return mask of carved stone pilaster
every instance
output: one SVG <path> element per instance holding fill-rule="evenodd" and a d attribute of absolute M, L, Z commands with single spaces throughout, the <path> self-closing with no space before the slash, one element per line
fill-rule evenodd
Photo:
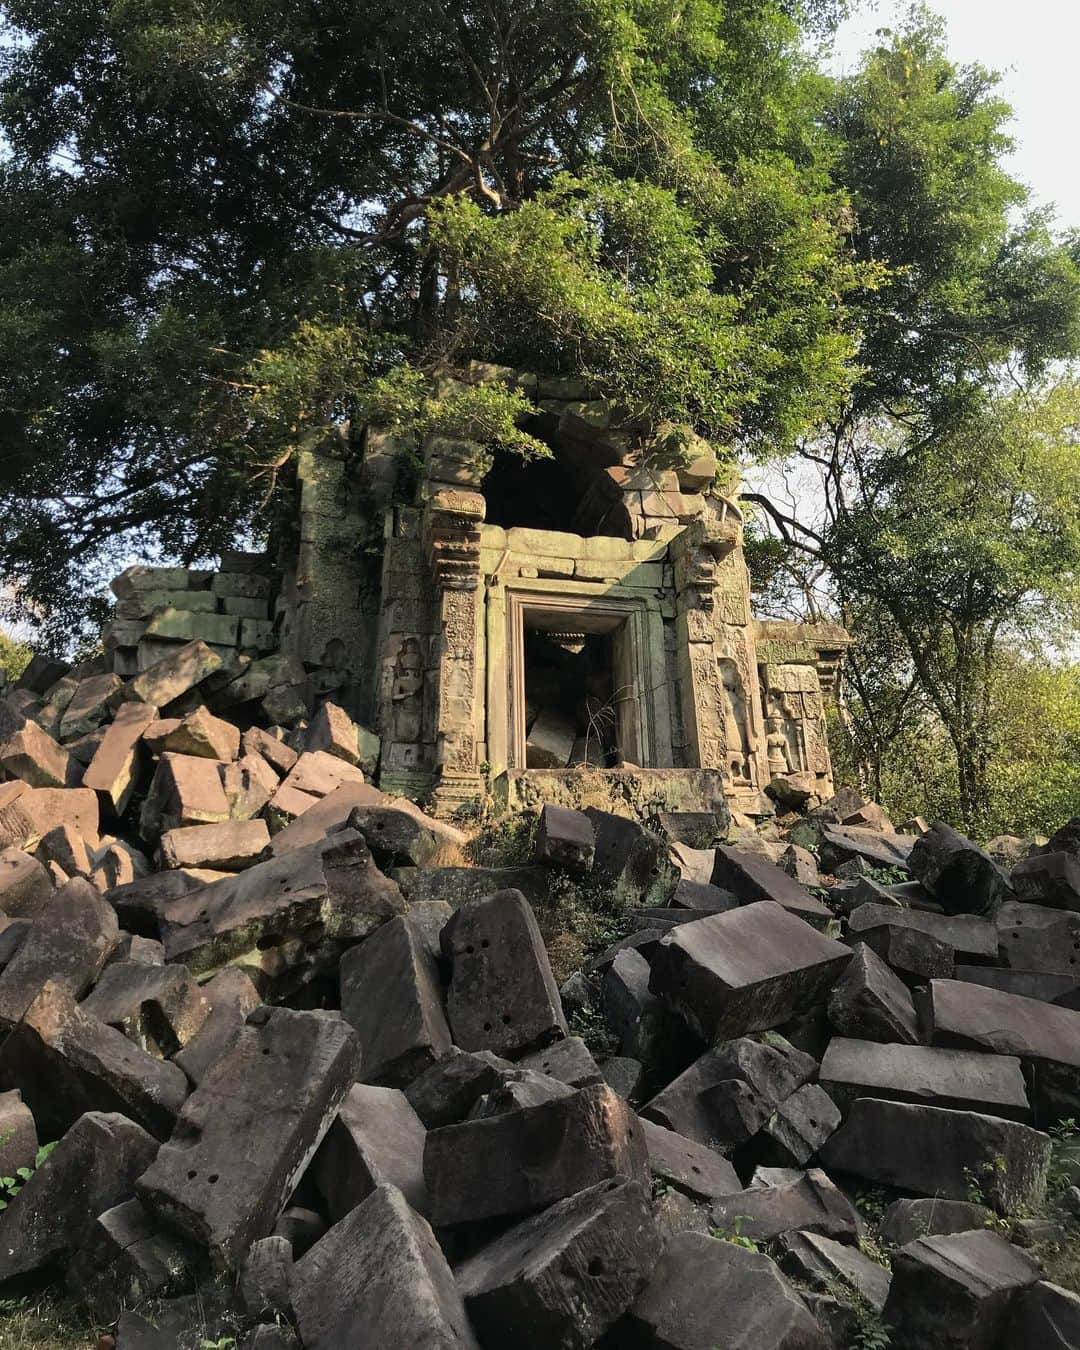
<path fill-rule="evenodd" d="M 463 803 L 476 798 L 483 789 L 478 750 L 482 734 L 482 682 L 477 671 L 482 639 L 480 591 L 480 526 L 484 520 L 485 502 L 479 493 L 446 488 L 433 495 L 424 513 L 424 543 L 438 597 L 440 620 L 437 668 L 438 734 L 436 756 L 438 779 L 434 795 L 437 814 L 450 814 Z"/>

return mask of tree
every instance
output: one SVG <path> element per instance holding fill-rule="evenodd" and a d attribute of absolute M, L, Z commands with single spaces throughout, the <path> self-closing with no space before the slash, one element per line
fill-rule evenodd
<path fill-rule="evenodd" d="M 828 119 L 839 140 L 834 172 L 853 203 L 852 249 L 862 262 L 881 266 L 880 283 L 861 299 L 863 371 L 839 413 L 798 445 L 787 466 L 798 491 L 754 494 L 764 518 L 787 547 L 785 583 L 806 608 L 829 610 L 862 638 L 847 665 L 847 725 L 862 786 L 880 795 L 895 748 L 932 723 L 943 733 L 955 771 L 957 820 L 978 829 L 987 819 L 994 740 L 992 675 L 1003 647 L 1038 634 L 1047 642 L 1076 625 L 1080 557 L 1080 465 L 1078 384 L 1054 365 L 1077 352 L 1079 308 L 1076 262 L 1039 216 L 1010 217 L 1025 195 L 1000 167 L 1008 108 L 994 94 L 994 79 L 980 68 L 958 68 L 945 58 L 940 25 L 919 14 L 909 32 L 889 35 L 853 78 L 840 82 Z"/>
<path fill-rule="evenodd" d="M 789 444 L 840 402 L 854 377 L 855 331 L 844 299 L 876 276 L 849 254 L 843 235 L 846 193 L 828 174 L 829 152 L 820 114 L 828 87 L 801 52 L 806 24 L 827 25 L 838 6 L 762 0 L 348 0 L 3 0 L 7 42 L 0 74 L 0 292 L 0 563 L 30 610 L 69 625 L 120 552 L 136 549 L 190 559 L 215 551 L 243 524 L 256 524 L 297 447 L 329 425 L 358 427 L 370 418 L 419 428 L 469 411 L 430 406 L 430 377 L 449 364 L 474 358 L 584 374 L 648 418 L 684 421 L 732 448 Z M 516 405 L 508 394 L 491 434 L 513 440 Z"/>

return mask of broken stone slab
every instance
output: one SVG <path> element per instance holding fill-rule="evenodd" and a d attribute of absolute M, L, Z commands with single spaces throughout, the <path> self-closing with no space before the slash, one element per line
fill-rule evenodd
<path fill-rule="evenodd" d="M 110 963 L 81 1005 L 83 1012 L 121 1031 L 146 1052 L 161 1058 L 170 1058 L 195 1036 L 208 1016 L 210 1006 L 184 966 L 151 965 L 130 961 Z"/>
<path fill-rule="evenodd" d="M 627 1312 L 621 1344 L 632 1350 L 713 1350 L 721 1333 L 725 1350 L 827 1350 L 828 1342 L 802 1300 L 771 1259 L 765 1254 L 698 1233 L 683 1231 L 670 1238 L 646 1288 Z"/>
<path fill-rule="evenodd" d="M 347 825 L 363 834 L 379 865 L 385 869 L 397 866 L 423 867 L 444 847 L 444 839 L 433 821 L 415 810 L 405 810 L 397 801 L 391 804 L 357 805 L 349 813 Z"/>
<path fill-rule="evenodd" d="M 665 841 L 633 820 L 588 806 L 584 812 L 592 824 L 595 837 L 594 864 L 590 875 L 591 883 L 617 903 L 655 905 L 666 903 L 679 879 L 679 870 L 671 860 Z"/>
<path fill-rule="evenodd" d="M 221 823 L 177 828 L 166 832 L 161 839 L 161 860 L 165 868 L 211 868 L 221 871 L 240 871 L 256 862 L 269 846 L 270 836 L 265 822 L 261 820 L 232 820 Z"/>
<path fill-rule="evenodd" d="M 0 783 L 0 848 L 14 847 L 32 851 L 43 836 L 58 825 L 66 823 L 86 837 L 97 837 L 99 830 L 98 799 L 93 791 L 83 788 L 33 788 L 21 780 Z"/>
<path fill-rule="evenodd" d="M 817 1233 L 796 1230 L 782 1235 L 777 1240 L 777 1260 L 781 1270 L 792 1279 L 821 1293 L 833 1292 L 837 1285 L 852 1292 L 880 1315 L 888 1295 L 891 1277 L 889 1270 L 871 1259 L 858 1249 Z"/>
<path fill-rule="evenodd" d="M 983 966 L 959 965 L 954 970 L 954 978 L 959 981 L 983 985 L 1003 992 L 1075 1009 L 1080 1005 L 1080 972 L 1071 975 Z"/>
<path fill-rule="evenodd" d="M 553 1043 L 543 1049 L 523 1057 L 519 1062 L 519 1067 L 544 1074 L 572 1087 L 579 1087 L 603 1081 L 600 1071 L 589 1049 L 580 1037 L 574 1036 Z"/>
<path fill-rule="evenodd" d="M 783 1100 L 763 1125 L 759 1139 L 759 1151 L 777 1166 L 806 1167 L 840 1123 L 841 1113 L 829 1092 L 819 1084 L 805 1084 Z"/>
<path fill-rule="evenodd" d="M 104 892 L 149 875 L 151 871 L 150 862 L 143 853 L 124 841 L 116 841 L 94 851 L 95 867 L 89 878 L 94 886 Z"/>
<path fill-rule="evenodd" d="M 393 1184 L 416 1212 L 427 1214 L 428 1198 L 422 1170 L 426 1129 L 405 1095 L 397 1089 L 357 1084 L 350 1088 L 308 1171 L 332 1224 L 337 1222 L 382 1184 Z"/>
<path fill-rule="evenodd" d="M 971 1202 L 934 1198 L 899 1199 L 891 1203 L 885 1211 L 879 1225 L 879 1236 L 893 1247 L 900 1247 L 920 1237 L 964 1232 L 988 1226 L 995 1216 L 988 1207 Z"/>
<path fill-rule="evenodd" d="M 54 890 L 50 874 L 42 863 L 29 854 L 17 848 L 0 849 L 0 909 L 8 918 L 36 918 L 51 898 Z"/>
<path fill-rule="evenodd" d="M 79 1117 L 0 1215 L 0 1283 L 35 1272 L 61 1269 L 84 1245 L 98 1215 L 130 1197 L 135 1178 L 149 1165 L 158 1147 L 157 1141 L 138 1125 L 121 1114 L 91 1112 Z"/>
<path fill-rule="evenodd" d="M 17 951 L 0 975 L 0 1029 L 8 1031 L 19 1021 L 48 980 L 76 999 L 81 997 L 100 973 L 119 940 L 119 926 L 115 912 L 88 881 L 76 878 L 57 890 L 44 907 Z"/>
<path fill-rule="evenodd" d="M 454 911 L 445 901 L 428 901 L 410 905 L 405 917 L 423 947 L 437 965 L 442 961 L 441 942 L 441 931 Z"/>
<path fill-rule="evenodd" d="M 509 1350 L 516 1346 L 544 1350 L 556 1345 L 572 1350 L 586 1350 L 622 1315 L 651 1275 L 663 1247 L 650 1208 L 647 1191 L 639 1183 L 613 1179 L 561 1200 L 542 1213 L 524 1220 L 462 1263 L 455 1273 L 470 1318 L 485 1348 Z"/>
<path fill-rule="evenodd" d="M 64 823 L 55 827 L 44 836 L 35 851 L 35 856 L 45 865 L 56 864 L 69 878 L 80 877 L 88 879 L 95 869 L 95 851 L 99 841 L 86 839 Z"/>
<path fill-rule="evenodd" d="M 1020 1057 L 1030 1084 L 1030 1098 L 1038 1123 L 1076 1116 L 1080 1109 L 1080 1012 L 961 981 L 937 980 L 930 982 L 924 997 L 923 1014 L 928 1031 L 927 1040 L 934 1045 L 986 1050 L 998 1055 L 1014 1055 Z"/>
<path fill-rule="evenodd" d="M 226 967 L 200 988 L 208 1007 L 208 1012 L 198 1030 L 174 1056 L 173 1060 L 183 1071 L 191 1083 L 197 1086 L 215 1062 L 231 1048 L 248 1016 L 261 1002 L 258 992 L 248 976 L 237 967 Z"/>
<path fill-rule="evenodd" d="M 1015 1057 L 917 1045 L 885 1044 L 835 1037 L 830 1043 L 820 1066 L 820 1083 L 845 1112 L 857 1097 L 874 1097 L 984 1113 L 1020 1121 L 1030 1121 L 1031 1113 L 1019 1060 Z"/>
<path fill-rule="evenodd" d="M 431 1201 L 431 1218 L 436 1227 L 526 1213 L 615 1176 L 648 1183 L 648 1156 L 643 1131 L 632 1109 L 605 1085 L 591 1085 L 573 1093 L 533 1107 L 429 1131 L 425 1147 L 424 1172 Z"/>
<path fill-rule="evenodd" d="M 712 811 L 694 811 L 658 812 L 654 819 L 658 829 L 669 842 L 685 844 L 691 847 L 706 849 L 714 846 L 722 836 L 727 824 L 727 815 L 725 807 L 719 816 Z"/>
<path fill-rule="evenodd" d="M 62 716 L 60 726 L 60 740 L 70 741 L 92 732 L 107 719 L 111 702 L 123 684 L 121 677 L 110 672 L 89 677 L 80 681 Z"/>
<path fill-rule="evenodd" d="M 119 943 L 110 957 L 106 967 L 118 962 L 131 962 L 147 966 L 164 966 L 164 950 L 162 944 L 152 939 L 143 938 L 122 931 Z"/>
<path fill-rule="evenodd" d="M 157 1299 L 143 1305 L 141 1313 L 123 1312 L 116 1326 L 115 1350 L 205 1350 L 206 1345 L 235 1344 L 239 1320 L 234 1293 L 206 1283 L 197 1293 L 177 1297 Z M 251 1343 L 246 1337 L 236 1350 L 250 1350 Z M 264 1342 L 260 1341 L 259 1350 L 267 1350 Z M 281 1350 L 280 1344 L 268 1349 Z"/>
<path fill-rule="evenodd" d="M 245 755 L 254 754 L 263 759 L 275 772 L 279 778 L 287 776 L 299 757 L 298 752 L 281 739 L 258 727 L 252 727 L 243 732 L 241 743 L 242 751 Z"/>
<path fill-rule="evenodd" d="M 96 792 L 103 808 L 115 816 L 122 815 L 129 804 L 138 782 L 145 753 L 142 743 L 143 733 L 156 717 L 156 707 L 138 702 L 129 702 L 118 707 L 111 723 L 105 730 L 83 776 L 82 785 Z"/>
<path fill-rule="evenodd" d="M 620 1054 L 636 1059 L 647 1068 L 649 1076 L 663 1079 L 669 1069 L 678 1065 L 688 1039 L 686 1030 L 680 1019 L 649 990 L 650 966 L 641 952 L 628 946 L 616 953 L 604 975 L 601 990 L 601 1005 L 606 1026 L 614 1037 Z M 653 946 L 662 934 L 655 930 L 650 940 Z"/>
<path fill-rule="evenodd" d="M 467 1052 L 451 1047 L 445 1055 L 409 1083 L 405 1095 L 425 1127 L 431 1129 L 461 1121 L 467 1117 L 480 1097 L 492 1090 L 499 1083 L 500 1071 L 512 1067 L 509 1061 L 503 1060 L 487 1051 Z"/>
<path fill-rule="evenodd" d="M 545 708 L 540 711 L 529 728 L 526 741 L 526 766 L 532 769 L 563 769 L 569 764 L 577 737 L 576 724 L 557 709 Z"/>
<path fill-rule="evenodd" d="M 1001 905 L 997 915 L 997 928 L 1001 965 L 1022 970 L 1080 976 L 1080 913 L 1025 902 L 1007 901 Z"/>
<path fill-rule="evenodd" d="M 653 1175 L 695 1199 L 705 1201 L 730 1195 L 741 1187 L 733 1165 L 719 1152 L 642 1117 L 641 1124 L 648 1151 L 650 1171 Z"/>
<path fill-rule="evenodd" d="M 711 882 L 732 892 L 745 904 L 771 900 L 783 906 L 787 911 L 819 928 L 824 927 L 833 917 L 831 911 L 780 867 L 763 858 L 736 848 L 721 846 L 714 850 L 714 865 Z"/>
<path fill-rule="evenodd" d="M 542 865 L 560 867 L 575 875 L 585 875 L 591 870 L 595 856 L 595 833 L 592 821 L 583 812 L 549 803 L 541 809 L 534 849 L 534 860 Z"/>
<path fill-rule="evenodd" d="M 847 860 L 858 857 L 877 867 L 897 867 L 907 871 L 907 860 L 914 843 L 914 838 L 898 833 L 892 835 L 863 827 L 850 827 L 837 824 L 824 826 L 821 831 L 820 864 L 822 871 L 832 873 Z"/>
<path fill-rule="evenodd" d="M 1005 896 L 1008 886 L 1006 874 L 987 853 L 946 824 L 937 822 L 915 840 L 908 859 L 909 870 L 950 914 L 963 913 L 981 914 L 994 911 Z"/>
<path fill-rule="evenodd" d="M 409 905 L 438 900 L 446 902 L 455 910 L 471 904 L 484 902 L 497 892 L 508 890 L 520 891 L 534 908 L 544 909 L 552 904 L 551 869 L 536 865 L 526 865 L 521 867 L 490 868 L 463 866 L 402 867 L 393 869 L 391 874 L 398 883 Z"/>
<path fill-rule="evenodd" d="M 620 1056 L 607 1057 L 600 1066 L 602 1078 L 618 1095 L 630 1102 L 636 1103 L 641 1100 L 644 1083 L 644 1066 L 640 1061 L 629 1056 Z"/>
<path fill-rule="evenodd" d="M 0 1048 L 0 1085 L 20 1089 L 41 1131 L 54 1137 L 87 1111 L 120 1111 L 160 1139 L 169 1135 L 187 1093 L 187 1082 L 179 1069 L 144 1052 L 121 1032 L 84 1012 L 63 988 L 47 981 Z"/>
<path fill-rule="evenodd" d="M 235 725 L 216 716 L 205 706 L 196 709 L 182 718 L 176 726 L 168 732 L 163 741 L 163 751 L 224 762 L 235 760 L 239 754 L 241 733 Z"/>
<path fill-rule="evenodd" d="M 188 642 L 199 640 L 213 647 L 224 648 L 234 647 L 237 642 L 239 622 L 237 617 L 203 610 L 193 611 L 161 605 L 152 612 L 145 630 L 145 638 L 153 641 L 155 645 L 169 641 Z"/>
<path fill-rule="evenodd" d="M 272 832 L 271 850 L 277 856 L 319 841 L 329 833 L 344 826 L 352 810 L 358 805 L 386 803 L 391 799 L 368 783 L 344 783 L 325 797 L 312 803 L 306 810 L 283 828 Z"/>
<path fill-rule="evenodd" d="M 34 1168 L 38 1147 L 38 1139 L 35 1122 L 31 1111 L 23 1102 L 18 1089 L 0 1093 L 0 1176 L 15 1177 L 20 1168 Z"/>
<path fill-rule="evenodd" d="M 193 641 L 171 651 L 151 666 L 126 682 L 112 697 L 113 706 L 118 707 L 121 702 L 137 702 L 163 709 L 223 667 L 225 663 L 220 655 L 203 641 Z"/>
<path fill-rule="evenodd" d="M 862 1097 L 854 1101 L 845 1121 L 821 1149 L 822 1161 L 831 1169 L 914 1193 L 969 1200 L 976 1185 L 988 1204 L 1004 1213 L 1042 1200 L 1050 1154 L 1050 1137 L 1028 1126 L 990 1115 Z"/>
<path fill-rule="evenodd" d="M 1029 1350 L 1033 1347 L 1043 1350 L 1075 1350 L 1080 1344 L 1080 1294 L 1045 1280 L 1024 1287 L 1014 1298 L 1011 1315 L 1003 1344 L 1003 1350 Z"/>
<path fill-rule="evenodd" d="M 1009 883 L 1012 890 L 1020 900 L 1072 911 L 1080 911 L 1080 855 L 1062 851 L 1037 854 L 1015 865 L 1010 874 Z"/>
<path fill-rule="evenodd" d="M 305 1350 L 343 1350 L 364 1345 L 424 1347 L 428 1350 L 479 1350 L 458 1287 L 427 1221 L 411 1209 L 399 1189 L 383 1184 L 332 1228 L 294 1267 L 293 1302 Z"/>
<path fill-rule="evenodd" d="M 344 709 L 332 702 L 326 701 L 317 709 L 305 733 L 304 744 L 305 751 L 321 751 L 341 759 L 352 766 L 360 767 L 359 730 L 356 724 Z"/>
<path fill-rule="evenodd" d="M 700 885 L 710 884 L 714 865 L 714 848 L 696 848 L 684 843 L 675 843 L 670 846 L 669 854 L 679 873 L 682 882 L 690 882 Z"/>
<path fill-rule="evenodd" d="M 877 802 L 867 802 L 852 812 L 843 816 L 840 823 L 845 826 L 863 826 L 891 834 L 894 830 L 894 826 L 882 807 Z"/>
<path fill-rule="evenodd" d="M 192 579 L 189 569 L 181 567 L 155 567 L 134 563 L 109 582 L 110 588 L 117 597 L 122 600 L 134 597 L 143 592 L 163 589 L 176 590 L 188 590 Z"/>
<path fill-rule="evenodd" d="M 172 1227 L 207 1247 L 216 1266 L 235 1266 L 255 1239 L 270 1235 L 283 1204 L 321 1142 L 354 1079 L 359 1055 L 354 1032 L 338 1016 L 265 1007 L 252 1013 L 228 1052 L 214 1063 L 185 1104 L 172 1136 L 137 1183 L 138 1198 Z"/>
<path fill-rule="evenodd" d="M 148 1299 L 185 1294 L 194 1288 L 200 1264 L 197 1248 L 165 1230 L 149 1215 L 138 1199 L 128 1199 L 98 1215 L 67 1269 L 65 1281 L 68 1292 L 81 1303 L 89 1306 L 101 1322 L 113 1323 L 128 1306 L 144 1304 Z"/>
<path fill-rule="evenodd" d="M 442 930 L 443 953 L 452 963 L 452 975 L 447 997 L 447 1015 L 455 1043 L 465 1050 L 487 1049 L 511 1058 L 542 1047 L 569 1034 L 557 987 L 532 907 L 518 890 L 499 891 L 489 900 L 460 908 Z"/>
<path fill-rule="evenodd" d="M 653 958 L 650 990 L 678 1012 L 706 1043 L 780 1025 L 825 996 L 851 958 L 851 949 L 826 937 L 773 901 L 763 901 L 676 927 L 660 941 Z"/>
<path fill-rule="evenodd" d="M 573 1095 L 574 1089 L 554 1078 L 536 1071 L 513 1066 L 508 1070 L 501 1072 L 495 1085 L 477 1101 L 468 1116 L 468 1120 L 481 1120 L 497 1115 L 539 1105 L 559 1098 Z"/>
<path fill-rule="evenodd" d="M 916 1239 L 893 1254 L 893 1279 L 882 1316 L 905 1350 L 936 1350 L 943 1346 L 972 1350 L 1001 1345 L 1010 1317 L 1012 1306 L 1020 1291 L 1038 1281 L 1043 1273 L 1035 1260 L 996 1233 L 982 1230 Z"/>
<path fill-rule="evenodd" d="M 888 924 L 881 927 L 861 930 L 858 937 L 895 973 L 914 982 L 921 982 L 927 979 L 951 977 L 955 966 L 955 951 L 951 946 L 928 933 L 911 927 Z"/>
<path fill-rule="evenodd" d="M 362 783 L 365 779 L 360 769 L 335 756 L 324 751 L 305 751 L 299 757 L 272 800 L 272 807 L 291 793 L 297 793 L 318 799 L 327 796 L 345 782 Z"/>
<path fill-rule="evenodd" d="M 240 1299 L 247 1313 L 253 1317 L 281 1317 L 292 1320 L 292 1285 L 294 1264 L 291 1244 L 284 1237 L 272 1236 L 254 1242 L 243 1264 L 238 1283 Z"/>
<path fill-rule="evenodd" d="M 904 927 L 926 934 L 954 950 L 956 959 L 976 964 L 996 964 L 998 959 L 998 940 L 996 927 L 990 921 L 974 915 L 941 915 L 875 904 L 864 904 L 854 910 L 848 918 L 848 937 L 850 941 L 865 940 L 865 933 L 884 927 Z"/>
<path fill-rule="evenodd" d="M 792 842 L 785 850 L 781 857 L 779 865 L 793 880 L 803 886 L 817 886 L 821 882 L 816 859 L 810 851 Z"/>
<path fill-rule="evenodd" d="M 780 1036 L 772 1034 L 755 1038 L 739 1038 L 706 1052 L 642 1108 L 642 1116 L 707 1146 L 727 1146 L 743 1142 L 754 1134 L 775 1107 L 817 1073 L 817 1063 L 811 1056 L 795 1049 Z M 735 1084 L 741 1084 L 746 1095 L 739 1095 Z"/>
<path fill-rule="evenodd" d="M 41 653 L 35 653 L 13 686 L 17 690 L 25 690 L 37 695 L 43 695 L 71 670 L 70 664 Z"/>
<path fill-rule="evenodd" d="M 773 1185 L 752 1187 L 713 1201 L 710 1212 L 715 1226 L 732 1237 L 738 1236 L 756 1241 L 771 1241 L 784 1233 L 796 1230 L 819 1233 L 853 1245 L 857 1240 L 859 1229 L 858 1215 L 848 1199 L 833 1183 L 822 1169 L 810 1169 L 791 1181 L 783 1181 Z"/>
<path fill-rule="evenodd" d="M 16 711 L 8 699 L 0 699 L 0 768 L 10 776 L 36 788 L 62 788 L 75 785 L 80 771 L 69 752 L 35 722 Z"/>
<path fill-rule="evenodd" d="M 200 889 L 204 883 L 182 871 L 167 871 L 136 879 L 109 889 L 105 897 L 115 910 L 122 927 L 130 933 L 155 940 L 159 938 L 161 910 L 167 902 Z"/>
<path fill-rule="evenodd" d="M 294 971 L 333 962 L 346 944 L 365 936 L 405 908 L 396 885 L 377 871 L 363 840 L 353 832 L 340 832 L 318 844 L 263 862 L 164 905 L 160 927 L 168 961 L 185 963 L 194 975 L 206 976 L 234 963 L 273 982 Z"/>
<path fill-rule="evenodd" d="M 451 1049 L 451 1034 L 443 1008 L 438 969 L 416 929 L 403 916 L 389 919 L 365 941 L 347 951 L 341 959 L 339 971 L 342 1016 L 355 1028 L 360 1044 L 360 1076 L 363 1082 L 394 1087 L 406 1085 Z"/>
<path fill-rule="evenodd" d="M 740 907 L 741 902 L 733 893 L 710 883 L 700 883 L 682 879 L 678 884 L 668 907 L 700 911 L 704 913 L 717 913 Z"/>
<path fill-rule="evenodd" d="M 830 994 L 828 1005 L 828 1016 L 831 1025 L 840 1035 L 870 1041 L 916 1044 L 919 1040 L 917 1019 L 911 995 L 903 983 L 865 942 L 857 942 L 853 948 L 854 955 Z"/>
<path fill-rule="evenodd" d="M 152 842 L 163 832 L 183 826 L 216 823 L 229 820 L 230 806 L 223 789 L 222 776 L 223 762 L 167 752 L 159 760 L 140 814 L 140 833 L 147 842 Z"/>
<path fill-rule="evenodd" d="M 244 755 L 238 760 L 225 766 L 221 771 L 222 785 L 229 806 L 231 818 L 235 820 L 249 820 L 258 815 L 269 802 L 278 787 L 278 779 L 273 769 L 258 755 Z"/>

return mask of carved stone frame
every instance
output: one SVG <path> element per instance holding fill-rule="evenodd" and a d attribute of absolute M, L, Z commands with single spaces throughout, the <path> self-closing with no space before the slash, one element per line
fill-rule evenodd
<path fill-rule="evenodd" d="M 525 680 L 524 635 L 530 616 L 565 616 L 568 627 L 576 631 L 615 632 L 621 634 L 621 651 L 616 656 L 631 692 L 621 701 L 620 718 L 626 758 L 642 767 L 661 768 L 673 766 L 662 616 L 659 601 L 653 597 L 616 592 L 584 583 L 562 582 L 556 591 L 550 581 L 518 578 L 505 587 L 497 585 L 488 590 L 487 609 L 488 653 L 487 742 L 492 774 L 525 766 L 525 733 L 524 702 Z"/>

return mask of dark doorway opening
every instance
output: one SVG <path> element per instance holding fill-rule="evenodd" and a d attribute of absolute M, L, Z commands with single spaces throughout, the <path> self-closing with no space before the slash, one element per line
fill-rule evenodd
<path fill-rule="evenodd" d="M 526 767 L 555 769 L 573 766 L 612 767 L 621 762 L 618 703 L 615 676 L 614 634 L 606 633 L 551 632 L 532 629 L 525 632 L 525 665 Z"/>

